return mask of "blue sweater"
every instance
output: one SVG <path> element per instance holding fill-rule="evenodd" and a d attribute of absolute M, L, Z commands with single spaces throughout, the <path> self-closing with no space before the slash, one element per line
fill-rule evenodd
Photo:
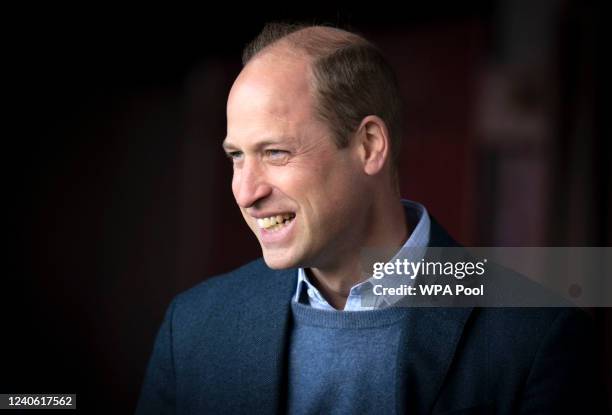
<path fill-rule="evenodd" d="M 406 316 L 406 309 L 390 308 L 380 310 L 349 312 L 319 310 L 293 301 L 292 312 L 294 324 L 290 342 L 289 361 L 288 414 L 313 414 L 317 413 L 332 414 L 396 414 L 396 387 L 398 348 L 402 326 L 401 322 Z"/>

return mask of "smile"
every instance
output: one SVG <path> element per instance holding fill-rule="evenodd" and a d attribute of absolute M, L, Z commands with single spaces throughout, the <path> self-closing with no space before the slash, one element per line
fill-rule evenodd
<path fill-rule="evenodd" d="M 275 232 L 280 230 L 288 225 L 295 217 L 295 213 L 287 213 L 285 214 L 277 215 L 264 218 L 257 219 L 257 224 L 260 229 L 263 229 L 269 232 Z"/>

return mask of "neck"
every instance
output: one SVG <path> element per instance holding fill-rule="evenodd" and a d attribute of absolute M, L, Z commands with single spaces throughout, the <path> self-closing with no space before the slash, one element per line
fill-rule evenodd
<path fill-rule="evenodd" d="M 344 309 L 351 288 L 366 278 L 363 274 L 360 255 L 362 247 L 390 247 L 398 250 L 405 242 L 412 231 L 413 225 L 407 223 L 403 205 L 397 200 L 383 209 L 374 207 L 364 219 L 363 230 L 362 234 L 367 236 L 358 244 L 353 247 L 347 252 L 337 256 L 342 258 L 325 267 L 312 268 L 308 270 L 312 282 L 332 307 L 339 310 Z"/>

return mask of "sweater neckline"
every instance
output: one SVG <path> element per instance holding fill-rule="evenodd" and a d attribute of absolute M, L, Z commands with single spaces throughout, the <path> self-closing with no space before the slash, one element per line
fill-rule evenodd
<path fill-rule="evenodd" d="M 292 314 L 295 322 L 301 325 L 331 328 L 361 329 L 366 328 L 376 328 L 395 324 L 406 318 L 409 312 L 409 308 L 395 307 L 389 307 L 382 309 L 355 311 L 321 310 L 310 306 L 293 301 L 291 302 Z"/>

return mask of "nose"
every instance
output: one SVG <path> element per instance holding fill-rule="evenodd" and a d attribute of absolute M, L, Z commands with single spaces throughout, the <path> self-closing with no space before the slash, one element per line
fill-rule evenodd
<path fill-rule="evenodd" d="M 232 190 L 237 204 L 242 208 L 248 208 L 254 205 L 260 200 L 265 198 L 272 192 L 272 186 L 268 183 L 264 169 L 256 159 L 245 158 L 243 164 L 239 167 L 235 167 L 232 183 Z"/>

